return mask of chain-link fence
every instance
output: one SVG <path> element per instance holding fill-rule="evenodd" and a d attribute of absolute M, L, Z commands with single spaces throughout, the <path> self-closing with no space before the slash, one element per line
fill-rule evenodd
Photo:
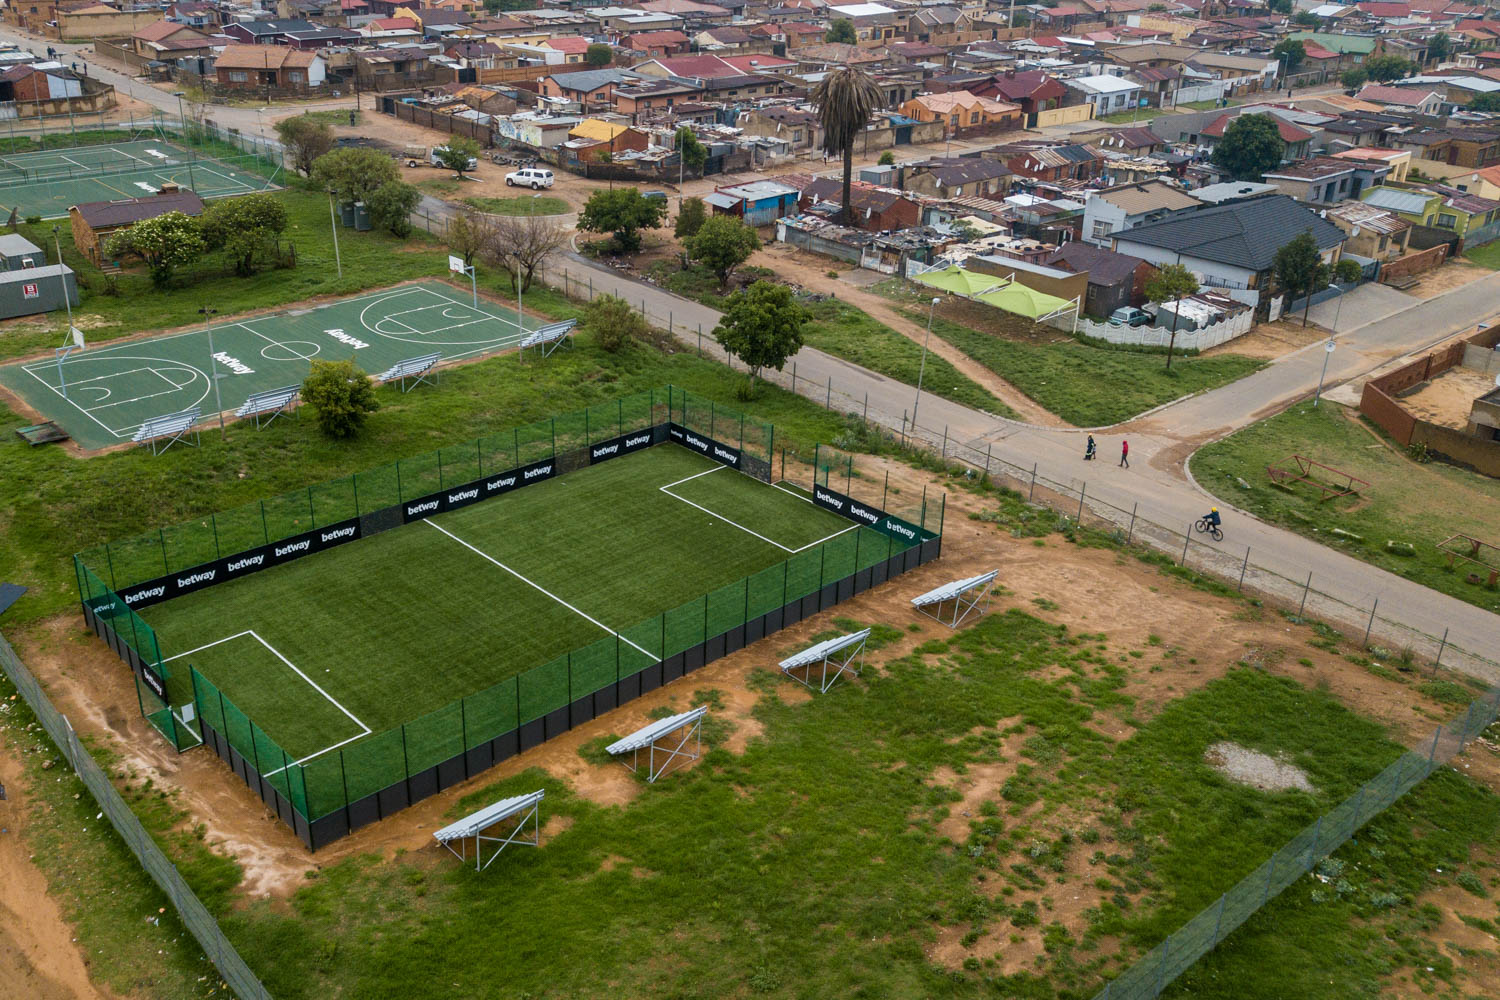
<path fill-rule="evenodd" d="M 103 771 L 80 744 L 70 723 L 51 703 L 32 674 L 26 669 L 4 637 L 0 634 L 0 666 L 89 791 L 133 855 L 169 899 L 180 918 L 224 980 L 242 1000 L 270 1000 L 270 994 L 252 972 L 170 860 L 160 850 Z"/>

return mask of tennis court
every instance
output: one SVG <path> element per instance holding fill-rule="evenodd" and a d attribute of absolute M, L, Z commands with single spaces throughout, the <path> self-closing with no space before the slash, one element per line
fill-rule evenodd
<path fill-rule="evenodd" d="M 287 312 L 216 322 L 215 326 L 77 351 L 60 364 L 49 358 L 0 367 L 0 383 L 45 417 L 57 423 L 85 448 L 99 448 L 130 441 L 142 422 L 199 405 L 205 415 L 217 410 L 211 374 L 219 374 L 219 399 L 230 414 L 253 394 L 303 382 L 313 359 L 353 359 L 368 373 L 377 374 L 403 360 L 436 352 L 446 361 L 479 356 L 517 345 L 526 331 L 545 322 L 528 317 L 522 326 L 514 309 L 482 301 L 476 309 L 470 296 L 446 284 L 435 281 L 398 287 Z"/>
<path fill-rule="evenodd" d="M 156 193 L 169 182 L 208 198 L 235 195 L 274 187 L 263 173 L 212 157 L 207 157 L 169 142 L 152 139 L 101 145 L 13 153 L 0 156 L 0 205 L 7 214 L 13 209 L 22 217 L 58 218 L 66 215 L 70 206 L 82 203 L 139 197 Z M 246 160 L 265 170 L 262 160 Z"/>

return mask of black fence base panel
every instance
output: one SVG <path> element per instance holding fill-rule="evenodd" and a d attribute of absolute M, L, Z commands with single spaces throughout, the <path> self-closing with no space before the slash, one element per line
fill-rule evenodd
<path fill-rule="evenodd" d="M 204 741 L 313 851 L 426 798 L 480 774 L 496 764 L 536 746 L 746 646 L 823 611 L 851 597 L 940 556 L 940 537 L 895 555 L 778 608 L 623 678 L 549 713 L 353 802 L 311 822 L 297 811 L 289 800 L 206 721 L 202 723 Z M 98 621 L 92 623 L 101 636 L 111 629 Z"/>

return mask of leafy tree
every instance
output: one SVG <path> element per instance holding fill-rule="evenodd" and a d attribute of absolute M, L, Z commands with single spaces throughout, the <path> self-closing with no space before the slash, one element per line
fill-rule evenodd
<path fill-rule="evenodd" d="M 587 65 L 596 68 L 609 65 L 613 61 L 614 55 L 613 49 L 608 44 L 602 43 L 592 43 L 585 49 L 584 61 Z"/>
<path fill-rule="evenodd" d="M 1299 26 L 1313 28 L 1317 28 L 1321 26 L 1321 20 L 1317 15 L 1313 14 L 1309 11 L 1300 11 L 1292 16 L 1292 23 Z"/>
<path fill-rule="evenodd" d="M 109 237 L 105 248 L 110 257 L 121 257 L 133 254 L 140 256 L 147 263 L 154 286 L 164 287 L 170 283 L 176 268 L 196 261 L 206 251 L 200 221 L 176 210 L 153 218 L 139 221 Z"/>
<path fill-rule="evenodd" d="M 533 0 L 484 0 L 484 6 L 487 11 L 493 13 L 536 9 L 537 3 Z"/>
<path fill-rule="evenodd" d="M 895 165 L 895 156 L 892 151 L 888 150 L 882 152 L 876 163 L 881 166 Z"/>
<path fill-rule="evenodd" d="M 600 295 L 592 300 L 585 308 L 581 323 L 582 329 L 593 334 L 601 348 L 612 353 L 617 353 L 630 346 L 634 338 L 646 338 L 649 334 L 649 327 L 643 316 L 632 308 L 624 299 L 611 295 Z"/>
<path fill-rule="evenodd" d="M 495 218 L 474 208 L 467 208 L 450 219 L 447 228 L 448 245 L 453 252 L 462 257 L 466 266 L 472 266 L 476 257 L 493 246 L 496 235 Z"/>
<path fill-rule="evenodd" d="M 330 126 L 305 115 L 299 115 L 284 119 L 275 125 L 275 129 L 283 145 L 291 155 L 294 165 L 299 172 L 310 175 L 314 161 L 331 150 L 335 141 L 334 132 Z"/>
<path fill-rule="evenodd" d="M 1366 59 L 1362 65 L 1369 79 L 1380 82 L 1388 82 L 1410 75 L 1416 68 L 1413 63 L 1399 56 L 1393 55 L 1378 55 Z"/>
<path fill-rule="evenodd" d="M 385 184 L 399 180 L 399 170 L 391 157 L 372 149 L 349 147 L 331 151 L 319 157 L 313 162 L 311 175 L 314 181 L 344 202 L 368 201 L 369 196 Z"/>
<path fill-rule="evenodd" d="M 1273 47 L 1272 52 L 1277 58 L 1285 60 L 1287 74 L 1294 73 L 1306 59 L 1306 50 L 1302 41 L 1294 39 L 1284 39 Z"/>
<path fill-rule="evenodd" d="M 1293 0 L 1270 0 L 1269 8 L 1271 12 L 1286 15 L 1292 14 Z"/>
<path fill-rule="evenodd" d="M 201 217 L 200 227 L 206 251 L 224 250 L 233 263 L 235 273 L 243 276 L 255 273 L 257 257 L 288 228 L 288 214 L 281 200 L 268 193 L 254 193 L 238 197 L 219 200 L 209 204 Z"/>
<path fill-rule="evenodd" d="M 1161 267 L 1145 284 L 1144 291 L 1149 300 L 1160 305 L 1170 301 L 1179 304 L 1181 299 L 1197 292 L 1200 284 L 1188 268 L 1179 264 L 1169 264 Z M 1170 369 L 1178 322 L 1178 314 L 1174 306 L 1167 356 L 1166 369 Z"/>
<path fill-rule="evenodd" d="M 674 148 L 679 151 L 682 165 L 690 170 L 697 172 L 702 170 L 708 158 L 708 151 L 689 126 L 679 126 L 674 136 Z"/>
<path fill-rule="evenodd" d="M 1500 92 L 1479 94 L 1472 98 L 1466 106 L 1467 110 L 1489 113 L 1500 113 Z"/>
<path fill-rule="evenodd" d="M 1341 284 L 1351 284 L 1359 281 L 1363 274 L 1363 269 L 1357 261 L 1347 258 L 1341 258 L 1334 267 L 1335 280 Z"/>
<path fill-rule="evenodd" d="M 674 236 L 680 240 L 688 239 L 695 235 L 704 224 L 706 217 L 706 211 L 703 201 L 696 196 L 685 199 L 679 211 L 674 228 Z"/>
<path fill-rule="evenodd" d="M 412 226 L 409 216 L 421 201 L 421 192 L 414 186 L 398 180 L 393 180 L 383 185 L 369 196 L 366 201 L 372 222 L 402 239 L 411 234 Z"/>
<path fill-rule="evenodd" d="M 1309 228 L 1278 250 L 1273 261 L 1274 274 L 1280 286 L 1290 298 L 1308 296 L 1328 285 L 1329 267 L 1323 262 L 1317 244 Z M 1304 308 L 1303 326 L 1307 326 L 1307 314 L 1311 304 L 1309 299 Z"/>
<path fill-rule="evenodd" d="M 1428 40 L 1427 49 L 1427 56 L 1429 60 L 1439 62 L 1448 58 L 1452 55 L 1454 48 L 1451 38 L 1446 32 L 1438 31 Z"/>
<path fill-rule="evenodd" d="M 313 359 L 310 366 L 310 373 L 302 385 L 301 399 L 315 409 L 319 425 L 323 432 L 333 438 L 346 439 L 355 436 L 363 426 L 368 414 L 380 409 L 373 382 L 352 360 L 330 361 Z"/>
<path fill-rule="evenodd" d="M 841 18 L 832 21 L 825 35 L 825 42 L 841 44 L 856 45 L 858 41 L 856 31 L 852 20 Z"/>
<path fill-rule="evenodd" d="M 440 163 L 446 168 L 454 170 L 458 179 L 462 180 L 463 174 L 468 170 L 471 159 L 477 159 L 481 147 L 476 141 L 467 137 L 451 136 L 447 144 L 434 149 Z"/>
<path fill-rule="evenodd" d="M 843 179 L 840 221 L 847 224 L 852 217 L 851 200 L 853 149 L 855 138 L 865 129 L 875 110 L 885 104 L 880 89 L 869 75 L 857 67 L 845 67 L 833 71 L 818 82 L 811 93 L 811 99 L 816 106 L 824 132 L 823 147 L 826 154 L 843 156 Z"/>
<path fill-rule="evenodd" d="M 745 262 L 761 244 L 755 230 L 740 219 L 720 215 L 707 219 L 694 236 L 687 241 L 687 248 L 692 257 L 712 270 L 718 278 L 721 290 L 727 287 L 729 278 L 734 269 Z"/>
<path fill-rule="evenodd" d="M 1214 164 L 1230 173 L 1234 179 L 1259 181 L 1265 172 L 1274 168 L 1281 162 L 1285 147 L 1274 118 L 1264 114 L 1242 114 L 1231 121 L 1222 139 L 1214 148 L 1211 159 Z"/>
<path fill-rule="evenodd" d="M 1343 71 L 1340 76 L 1340 82 L 1345 88 L 1357 90 L 1367 82 L 1369 76 L 1362 67 L 1352 67 Z"/>
<path fill-rule="evenodd" d="M 589 232 L 611 233 L 617 247 L 624 252 L 634 252 L 640 248 L 642 229 L 659 227 L 665 220 L 668 210 L 666 199 L 650 199 L 643 197 L 639 189 L 634 187 L 626 187 L 616 190 L 594 192 L 587 201 L 577 223 L 578 229 Z"/>
<path fill-rule="evenodd" d="M 758 282 L 729 296 L 722 319 L 714 331 L 715 340 L 732 356 L 738 358 L 750 368 L 749 390 L 753 395 L 756 378 L 764 367 L 782 370 L 786 361 L 800 349 L 803 343 L 803 328 L 811 318 L 811 313 L 796 301 L 788 287 L 765 281 Z"/>

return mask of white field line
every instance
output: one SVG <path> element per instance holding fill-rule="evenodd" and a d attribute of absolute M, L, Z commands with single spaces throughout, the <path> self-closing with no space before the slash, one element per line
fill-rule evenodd
<path fill-rule="evenodd" d="M 429 519 L 425 523 L 451 538 L 471 551 L 520 580 L 524 583 L 555 601 L 586 620 L 651 658 L 654 662 L 658 656 L 630 640 L 526 577 Z"/>
<path fill-rule="evenodd" d="M 782 485 L 782 482 L 772 483 L 772 487 L 810 504 L 814 503 L 811 498 Z"/>
<path fill-rule="evenodd" d="M 660 491 L 680 501 L 696 508 L 759 539 L 775 546 L 790 554 L 795 554 L 821 544 L 860 526 L 855 524 L 795 549 L 784 545 L 758 533 L 710 509 L 671 492 L 670 487 L 723 470 L 724 466 L 719 466 L 660 487 Z M 811 503 L 806 497 L 797 497 Z M 791 492 L 783 489 L 782 492 Z"/>
<path fill-rule="evenodd" d="M 701 477 L 722 471 L 727 467 L 724 466 L 717 466 L 665 485 L 659 489 L 664 490 Z"/>
<path fill-rule="evenodd" d="M 322 749 L 312 754 L 293 762 L 290 766 L 298 765 L 334 750 L 370 734 L 372 730 L 326 691 L 253 630 L 246 630 L 166 659 L 162 662 L 170 662 L 248 635 L 252 637 L 300 677 L 330 703 L 358 726 L 362 732 L 348 739 Z M 270 777 L 280 773 L 287 768 L 284 767 L 265 773 L 264 777 Z"/>
<path fill-rule="evenodd" d="M 840 530 L 801 547 L 792 551 L 794 554 L 824 543 L 838 536 L 857 529 L 862 525 L 855 524 Z"/>

